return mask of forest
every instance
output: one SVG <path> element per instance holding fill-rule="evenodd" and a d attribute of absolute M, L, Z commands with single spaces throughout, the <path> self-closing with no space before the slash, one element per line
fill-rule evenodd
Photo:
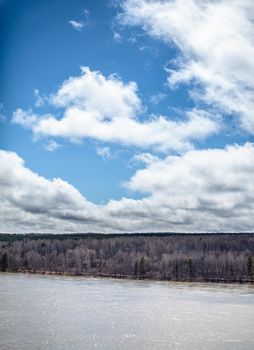
<path fill-rule="evenodd" d="M 46 234 L 0 234 L 0 271 L 7 272 L 24 272 L 48 274 L 58 274 L 108 277 L 186 281 L 235 282 L 246 282 L 253 283 L 254 277 L 254 234 L 248 233 L 236 234 L 227 234 L 109 234 L 82 234 L 64 235 L 58 234 L 54 235 Z"/>

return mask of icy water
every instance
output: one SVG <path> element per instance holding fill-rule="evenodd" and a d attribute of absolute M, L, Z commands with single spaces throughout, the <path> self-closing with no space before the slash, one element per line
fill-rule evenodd
<path fill-rule="evenodd" d="M 0 350 L 85 350 L 96 349 L 111 350 L 120 349 L 135 350 L 150 349 L 154 350 L 165 349 L 198 349 L 215 349 L 254 350 L 254 287 L 249 285 L 234 285 L 140 281 L 32 275 L 27 274 L 10 274 L 0 273 Z"/>

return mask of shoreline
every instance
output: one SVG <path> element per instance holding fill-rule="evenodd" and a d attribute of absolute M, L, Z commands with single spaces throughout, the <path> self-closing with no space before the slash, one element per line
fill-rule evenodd
<path fill-rule="evenodd" d="M 133 281 L 170 282 L 188 283 L 221 284 L 250 285 L 254 285 L 254 280 L 234 280 L 212 279 L 174 279 L 164 278 L 164 279 L 148 277 L 136 278 L 130 275 L 118 275 L 120 276 L 101 274 L 89 274 L 91 273 L 83 274 L 75 274 L 66 272 L 50 271 L 31 271 L 27 270 L 25 271 L 0 271 L 0 273 L 20 274 L 39 275 L 53 276 L 76 277 L 90 278 L 103 279 L 128 280 Z"/>

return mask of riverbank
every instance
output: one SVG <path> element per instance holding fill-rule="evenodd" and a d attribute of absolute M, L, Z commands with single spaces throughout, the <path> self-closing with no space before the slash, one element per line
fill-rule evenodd
<path fill-rule="evenodd" d="M 97 274 L 91 274 L 87 273 L 79 274 L 65 272 L 53 271 L 31 271 L 25 270 L 27 271 L 0 271 L 0 273 L 21 274 L 41 275 L 73 277 L 95 278 L 104 279 L 128 280 L 135 281 L 139 280 L 141 281 L 143 280 L 159 282 L 158 281 L 164 282 L 197 283 L 209 283 L 232 284 L 245 284 L 254 285 L 254 280 L 234 280 L 212 279 L 168 279 L 164 278 L 164 279 L 144 277 L 137 278 L 133 276 L 129 275 L 121 275 Z"/>

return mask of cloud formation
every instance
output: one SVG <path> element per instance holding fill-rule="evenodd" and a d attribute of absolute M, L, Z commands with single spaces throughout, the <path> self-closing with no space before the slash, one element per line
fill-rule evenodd
<path fill-rule="evenodd" d="M 83 20 L 79 21 L 74 20 L 70 20 L 68 23 L 76 30 L 78 31 L 82 31 L 85 26 L 86 28 L 89 24 L 91 20 L 90 16 L 90 12 L 86 9 L 83 9 L 82 13 L 83 17 Z"/>
<path fill-rule="evenodd" d="M 88 201 L 76 188 L 59 178 L 51 180 L 46 179 L 33 172 L 25 166 L 24 161 L 15 153 L 4 151 L 0 151 L 0 198 L 1 212 L 0 216 L 1 230 L 10 232 L 31 231 L 71 232 L 78 231 L 82 232 L 93 231 L 107 232 L 164 231 L 192 232 L 231 231 L 253 231 L 254 223 L 254 185 L 252 177 L 254 170 L 254 145 L 249 142 L 242 146 L 229 146 L 224 149 L 194 150 L 188 152 L 181 156 L 169 156 L 162 160 L 144 153 L 138 159 L 145 162 L 145 167 L 137 171 L 126 185 L 130 190 L 144 193 L 144 197 L 138 200 L 127 198 L 119 200 L 111 200 L 105 205 L 98 205 Z"/>
<path fill-rule="evenodd" d="M 114 201 L 109 202 L 108 206 L 118 218 L 133 218 L 133 222 L 139 223 L 140 228 L 145 221 L 147 228 L 156 226 L 159 230 L 196 232 L 201 231 L 236 231 L 253 230 L 254 222 L 253 216 L 254 212 L 254 186 L 252 175 L 254 168 L 254 149 L 253 144 L 248 143 L 243 146 L 229 146 L 224 149 L 192 150 L 181 156 L 169 156 L 162 160 L 148 155 L 141 157 L 147 165 L 144 169 L 138 170 L 130 180 L 127 185 L 131 190 L 145 193 L 149 195 L 141 200 L 124 199 L 118 202 Z"/>
<path fill-rule="evenodd" d="M 0 102 L 0 122 L 3 121 L 5 121 L 6 117 L 5 115 L 5 111 L 3 103 Z"/>
<path fill-rule="evenodd" d="M 75 30 L 80 31 L 81 31 L 84 26 L 84 23 L 81 21 L 70 20 L 68 23 L 71 24 L 71 25 Z"/>
<path fill-rule="evenodd" d="M 225 114 L 231 114 L 239 117 L 241 127 L 250 133 L 254 134 L 254 33 L 254 8 L 252 0 L 228 0 L 214 1 L 192 0 L 188 1 L 182 0 L 161 1 L 157 0 L 125 0 L 121 3 L 123 12 L 118 16 L 122 24 L 133 26 L 141 26 L 146 33 L 156 39 L 164 41 L 167 45 L 174 45 L 180 51 L 176 60 L 171 62 L 171 66 L 167 68 L 169 74 L 167 82 L 170 87 L 174 87 L 180 84 L 190 84 L 190 93 L 195 100 L 204 102 L 209 106 L 217 107 L 219 111 Z"/>
<path fill-rule="evenodd" d="M 46 144 L 44 145 L 44 149 L 45 149 L 50 152 L 54 152 L 55 151 L 61 147 L 60 143 L 59 145 L 55 140 L 48 140 Z"/>
<path fill-rule="evenodd" d="M 40 108 L 44 106 L 45 105 L 45 101 L 43 97 L 41 96 L 39 91 L 38 89 L 34 89 L 34 96 L 36 99 L 35 106 L 38 108 Z"/>
<path fill-rule="evenodd" d="M 43 230 L 62 231 L 69 227 L 70 231 L 76 227 L 75 223 L 80 221 L 89 228 L 89 224 L 101 219 L 101 215 L 99 207 L 87 201 L 85 197 L 80 194 L 80 192 L 71 185 L 59 178 L 55 178 L 52 180 L 48 180 L 33 172 L 25 166 L 24 161 L 15 153 L 1 150 L 0 153 L 0 161 L 1 165 L 0 174 L 1 219 L 1 231 L 17 231 L 15 232 L 34 230 Z M 64 221 L 68 221 L 67 225 Z"/>
<path fill-rule="evenodd" d="M 159 115 L 153 115 L 142 121 L 138 118 L 145 111 L 138 93 L 138 88 L 135 82 L 124 83 L 119 77 L 112 75 L 106 77 L 97 71 L 93 71 L 83 66 L 81 75 L 77 77 L 72 77 L 65 81 L 56 93 L 51 95 L 48 99 L 54 107 L 63 109 L 63 117 L 59 118 L 51 114 L 39 116 L 31 110 L 25 111 L 19 108 L 14 112 L 12 121 L 32 130 L 36 136 L 63 137 L 70 139 L 92 138 L 98 140 L 136 146 L 143 148 L 151 148 L 162 151 L 174 150 L 180 152 L 193 148 L 192 141 L 203 139 L 219 130 L 220 126 L 218 120 L 212 120 L 210 113 L 197 109 L 187 111 L 185 119 L 179 121 L 175 121 L 167 117 Z"/>
<path fill-rule="evenodd" d="M 114 157 L 112 155 L 109 147 L 97 147 L 96 151 L 98 155 L 102 157 L 105 161 L 105 159 L 110 159 Z"/>
<path fill-rule="evenodd" d="M 134 159 L 144 165 L 124 184 L 129 190 L 140 194 L 140 199 L 124 198 L 117 200 L 111 199 L 106 205 L 98 205 L 87 200 L 75 187 L 59 178 L 50 180 L 43 178 L 26 167 L 24 161 L 16 153 L 0 151 L 0 216 L 2 231 L 62 231 L 66 232 L 83 231 L 117 232 L 154 231 L 201 232 L 222 231 L 253 231 L 254 227 L 254 144 L 228 146 L 222 149 L 195 150 L 194 144 L 222 130 L 221 115 L 230 116 L 238 121 L 237 125 L 249 133 L 254 135 L 254 25 L 254 8 L 251 0 L 223 0 L 219 1 L 207 0 L 170 0 L 166 1 L 152 0 L 123 0 L 119 17 L 124 25 L 141 27 L 150 36 L 177 48 L 177 58 L 167 66 L 167 83 L 169 88 L 175 88 L 184 83 L 197 106 L 202 106 L 185 111 L 182 119 L 164 115 L 150 115 L 142 100 L 135 82 L 125 82 L 117 75 L 106 76 L 87 67 L 82 67 L 81 74 L 65 80 L 55 93 L 41 97 L 39 90 L 34 91 L 36 99 L 35 107 L 49 108 L 50 113 L 39 114 L 32 109 L 26 110 L 19 108 L 13 113 L 12 122 L 31 130 L 36 138 L 47 138 L 46 150 L 53 151 L 59 147 L 53 137 L 62 137 L 74 142 L 87 138 L 103 142 L 102 146 L 98 141 L 97 154 L 104 158 L 112 158 L 107 142 L 140 148 Z M 150 97 L 149 103 L 156 106 L 165 98 L 165 94 L 159 93 Z M 81 30 L 85 22 L 69 21 L 75 29 Z M 121 40 L 116 30 L 115 40 Z M 84 10 L 85 17 L 90 15 Z M 162 153 L 154 155 L 154 151 Z"/>

